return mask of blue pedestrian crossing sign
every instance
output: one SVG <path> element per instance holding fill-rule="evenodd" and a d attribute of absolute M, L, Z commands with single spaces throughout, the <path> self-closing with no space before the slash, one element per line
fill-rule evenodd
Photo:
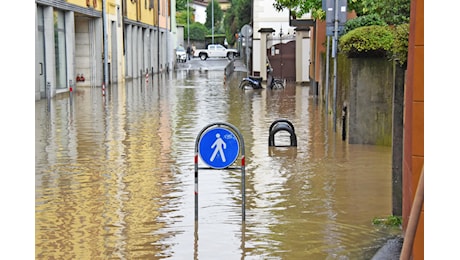
<path fill-rule="evenodd" d="M 200 156 L 203 161 L 212 168 L 221 169 L 225 168 L 234 163 L 237 158 L 239 154 L 239 143 L 238 139 L 233 132 L 225 128 L 216 127 L 209 130 L 204 133 L 199 141 L 198 147 Z"/>

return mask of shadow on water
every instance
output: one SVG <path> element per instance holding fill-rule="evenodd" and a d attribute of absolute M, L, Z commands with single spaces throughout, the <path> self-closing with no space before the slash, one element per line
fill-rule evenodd
<path fill-rule="evenodd" d="M 166 75 L 154 75 L 147 84 L 144 79 L 128 81 L 124 84 L 109 86 L 104 97 L 100 88 L 77 88 L 71 99 L 64 94 L 51 100 L 49 104 L 44 100 L 36 102 L 36 207 L 36 259 L 97 259 L 106 258 L 129 259 L 211 259 L 217 256 L 223 259 L 369 259 L 388 238 L 398 234 L 399 230 L 388 230 L 372 225 L 372 218 L 391 215 L 391 147 L 351 145 L 341 140 L 340 133 L 334 133 L 325 119 L 321 107 L 309 93 L 309 87 L 290 85 L 281 90 L 238 90 L 239 80 L 247 74 L 237 73 L 225 81 L 221 70 L 182 70 Z M 237 170 L 202 170 L 199 174 L 199 220 L 194 222 L 194 191 L 193 164 L 195 139 L 202 127 L 217 121 L 229 122 L 242 132 L 246 149 L 246 222 L 241 222 L 241 173 Z M 298 147 L 268 147 L 270 123 L 284 117 L 294 124 Z M 281 144 L 289 142 L 289 135 L 280 131 L 275 137 Z"/>

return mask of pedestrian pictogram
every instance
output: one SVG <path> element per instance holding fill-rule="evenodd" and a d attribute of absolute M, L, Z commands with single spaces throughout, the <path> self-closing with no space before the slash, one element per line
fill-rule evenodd
<path fill-rule="evenodd" d="M 228 130 L 224 128 L 214 128 L 210 130 L 203 134 L 199 142 L 199 153 L 202 160 L 211 167 L 219 169 L 225 168 L 232 164 L 237 158 L 239 154 L 239 144 L 238 139 L 233 132 Z"/>
<path fill-rule="evenodd" d="M 211 147 L 214 151 L 210 159 L 211 162 L 213 162 L 218 152 L 221 158 L 222 162 L 225 162 L 226 160 L 225 155 L 223 151 L 223 149 L 226 149 L 226 144 L 221 138 L 219 133 L 217 133 L 216 136 L 216 140 Z"/>

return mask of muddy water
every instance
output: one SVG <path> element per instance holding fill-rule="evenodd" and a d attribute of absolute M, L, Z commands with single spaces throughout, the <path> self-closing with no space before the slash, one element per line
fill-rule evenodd
<path fill-rule="evenodd" d="M 350 145 L 342 141 L 340 131 L 334 132 L 316 99 L 309 94 L 309 87 L 290 85 L 283 90 L 240 91 L 237 86 L 242 75 L 236 74 L 225 82 L 222 71 L 179 71 L 168 75 L 155 75 L 147 85 L 143 79 L 109 87 L 103 97 L 100 88 L 77 88 L 70 98 L 66 95 L 36 102 L 36 155 L 35 254 L 37 259 L 166 259 L 346 259 L 370 259 L 387 238 L 399 232 L 372 225 L 372 218 L 391 215 L 391 148 L 365 145 Z M 246 221 L 242 222 L 241 170 L 199 170 L 199 221 L 194 221 L 194 150 L 197 133 L 208 124 L 223 121 L 236 126 L 244 137 L 246 160 Z M 284 117 L 295 125 L 298 147 L 268 147 L 268 130 L 271 122 Z M 283 131 L 274 136 L 277 144 L 289 144 L 289 136 Z"/>

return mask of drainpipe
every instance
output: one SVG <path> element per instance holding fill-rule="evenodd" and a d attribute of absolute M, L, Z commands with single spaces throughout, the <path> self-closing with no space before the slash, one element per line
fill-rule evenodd
<path fill-rule="evenodd" d="M 104 85 L 107 85 L 108 81 L 108 44 L 106 22 L 106 0 L 103 0 L 102 3 L 102 10 L 103 28 L 103 32 L 104 52 Z"/>
<path fill-rule="evenodd" d="M 313 27 L 312 35 L 313 37 L 313 42 L 312 49 L 310 52 L 310 66 L 312 71 L 310 72 L 309 73 L 310 83 L 313 88 L 314 88 L 316 93 L 319 91 L 317 91 L 318 87 L 316 73 L 316 64 L 317 56 L 316 52 L 317 36 L 318 38 L 317 31 L 317 22 L 315 18 L 312 28 Z"/>
<path fill-rule="evenodd" d="M 169 72 L 169 66 L 170 62 L 169 57 L 170 56 L 169 53 L 169 27 L 170 19 L 168 22 L 169 7 L 168 2 L 167 0 L 165 5 L 166 7 L 166 20 L 165 18 L 166 24 L 166 43 L 165 47 L 166 53 L 166 66 L 168 74 Z"/>

